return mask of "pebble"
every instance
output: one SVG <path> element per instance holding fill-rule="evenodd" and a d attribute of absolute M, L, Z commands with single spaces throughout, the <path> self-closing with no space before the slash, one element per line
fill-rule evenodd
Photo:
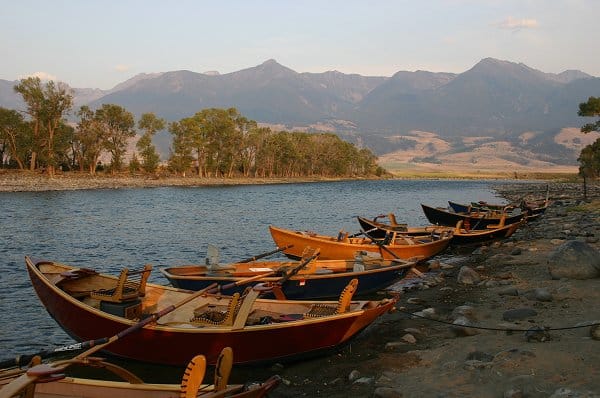
<path fill-rule="evenodd" d="M 377 387 L 373 393 L 373 396 L 379 398 L 400 398 L 404 397 L 404 395 L 401 388 L 381 387 Z"/>
<path fill-rule="evenodd" d="M 513 309 L 503 312 L 503 320 L 508 321 L 520 320 L 527 319 L 533 317 L 537 315 L 536 311 L 530 308 L 516 308 L 518 309 Z"/>
<path fill-rule="evenodd" d="M 591 338 L 595 340 L 600 341 L 600 325 L 597 324 L 597 325 L 592 326 L 590 330 L 590 334 Z"/>
<path fill-rule="evenodd" d="M 361 376 L 360 372 L 357 370 L 352 370 L 348 376 L 348 380 L 351 382 L 353 382 L 359 379 Z"/>

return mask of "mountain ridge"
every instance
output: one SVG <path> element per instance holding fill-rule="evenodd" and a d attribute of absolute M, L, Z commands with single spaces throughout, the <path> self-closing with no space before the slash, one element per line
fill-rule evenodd
<path fill-rule="evenodd" d="M 535 157 L 549 156 L 551 161 L 576 164 L 577 148 L 566 148 L 553 139 L 564 129 L 584 125 L 585 119 L 577 116 L 577 105 L 600 92 L 600 79 L 578 70 L 569 69 L 557 74 L 540 71 L 524 64 L 487 57 L 461 73 L 414 71 L 399 71 L 390 76 L 367 76 L 330 71 L 319 73 L 297 72 L 271 59 L 255 66 L 228 73 L 200 73 L 187 70 L 138 74 L 108 90 L 74 88 L 75 106 L 88 105 L 93 108 L 107 102 L 121 105 L 139 117 L 143 113 L 152 112 L 170 121 L 175 121 L 209 107 L 225 108 L 235 107 L 245 116 L 262 124 L 291 130 L 318 131 L 332 131 L 349 140 L 369 147 L 381 155 L 403 150 L 406 141 L 394 139 L 419 131 L 429 132 L 445 140 L 453 151 L 470 150 L 462 144 L 464 137 L 491 137 L 496 140 L 524 146 Z M 24 103 L 12 89 L 16 83 L 0 79 L 0 106 L 22 110 Z M 520 138 L 525 133 L 532 133 L 534 138 L 523 143 Z"/>

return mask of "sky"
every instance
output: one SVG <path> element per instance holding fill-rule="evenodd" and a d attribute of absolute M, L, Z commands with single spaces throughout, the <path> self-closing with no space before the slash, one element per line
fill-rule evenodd
<path fill-rule="evenodd" d="M 574 68 L 600 78 L 600 56 L 597 55 L 599 0 L 305 0 L 247 0 L 243 1 L 157 0 L 0 0 L 0 79 L 12 81 L 31 76 L 68 83 L 71 87 L 108 89 L 138 74 L 185 70 L 202 73 L 210 71 L 229 73 L 256 66 L 271 59 L 297 72 L 322 72 L 334 70 L 366 76 L 391 76 L 399 71 L 464 72 L 486 57 L 525 64 L 542 72 L 555 73 Z"/>

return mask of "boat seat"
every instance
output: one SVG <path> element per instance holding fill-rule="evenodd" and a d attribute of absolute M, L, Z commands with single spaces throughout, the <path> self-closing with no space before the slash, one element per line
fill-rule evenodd
<path fill-rule="evenodd" d="M 201 312 L 196 310 L 194 316 L 190 319 L 190 323 L 196 326 L 232 326 L 236 315 L 240 305 L 240 294 L 236 292 L 232 295 L 226 308 L 224 311 L 214 308 L 210 308 Z"/>
<path fill-rule="evenodd" d="M 101 301 L 117 303 L 134 300 L 145 295 L 146 284 L 151 272 L 152 268 L 151 264 L 146 264 L 143 269 L 134 271 L 124 268 L 121 272 L 116 285 L 114 288 L 94 290 L 95 291 L 90 292 L 90 297 Z"/>
<path fill-rule="evenodd" d="M 358 279 L 353 278 L 344 289 L 339 297 L 337 306 L 318 303 L 312 305 L 308 312 L 303 315 L 308 318 L 313 318 L 332 315 L 345 313 L 349 310 L 352 298 L 356 290 L 358 283 Z"/>

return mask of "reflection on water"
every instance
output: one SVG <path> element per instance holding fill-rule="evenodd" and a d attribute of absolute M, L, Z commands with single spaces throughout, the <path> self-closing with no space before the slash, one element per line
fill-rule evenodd
<path fill-rule="evenodd" d="M 268 230 L 268 224 L 334 235 L 341 229 L 351 232 L 359 232 L 356 215 L 372 216 L 394 212 L 398 221 L 420 226 L 427 223 L 419 203 L 445 207 L 447 199 L 465 203 L 472 200 L 499 202 L 487 181 L 357 181 L 345 182 L 180 188 L 161 188 L 20 193 L 0 193 L 0 311 L 2 318 L 0 325 L 0 360 L 68 344 L 73 342 L 47 314 L 35 295 L 25 271 L 23 256 L 48 259 L 116 274 L 125 266 L 132 268 L 150 263 L 157 267 L 203 262 L 208 244 L 218 245 L 222 262 L 234 261 L 274 249 Z M 154 272 L 149 281 L 154 283 L 167 284 L 159 272 Z M 155 377 L 162 372 L 150 371 Z M 177 381 L 181 373 L 176 369 Z"/>

